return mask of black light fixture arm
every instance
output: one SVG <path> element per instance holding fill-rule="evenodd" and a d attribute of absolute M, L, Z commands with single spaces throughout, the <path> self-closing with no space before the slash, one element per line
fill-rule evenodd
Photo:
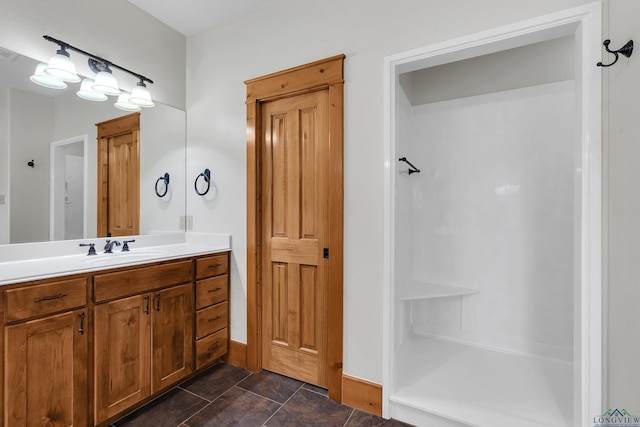
<path fill-rule="evenodd" d="M 595 65 L 603 67 L 609 67 L 613 65 L 617 62 L 619 58 L 619 54 L 621 54 L 628 58 L 632 55 L 633 50 L 634 46 L 633 40 L 629 40 L 623 47 L 619 49 L 614 51 L 609 49 L 609 45 L 611 41 L 608 39 L 603 42 L 603 44 L 607 52 L 612 53 L 615 57 L 612 63 L 606 64 L 601 63 L 603 62 L 599 62 Z"/>
<path fill-rule="evenodd" d="M 90 58 L 90 66 L 94 67 L 96 65 L 99 69 L 101 64 L 103 64 L 103 69 L 106 68 L 104 66 L 116 68 L 127 73 L 136 77 L 142 82 L 147 82 L 153 84 L 154 82 L 150 79 L 140 74 L 134 72 L 118 65 L 99 56 L 90 53 L 69 44 L 63 41 L 54 38 L 47 35 L 43 35 L 43 38 L 48 41 L 59 45 L 62 50 L 68 49 L 77 52 L 86 56 Z M 93 60 L 93 66 L 91 60 Z"/>

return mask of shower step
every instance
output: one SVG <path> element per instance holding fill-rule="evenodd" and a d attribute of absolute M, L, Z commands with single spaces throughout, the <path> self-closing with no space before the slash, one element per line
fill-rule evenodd
<path fill-rule="evenodd" d="M 405 301 L 447 297 L 473 295 L 479 293 L 479 291 L 475 289 L 461 287 L 449 285 L 443 285 L 419 281 L 413 280 L 402 281 L 399 293 L 399 301 Z"/>
<path fill-rule="evenodd" d="M 541 424 L 532 420 L 521 418 L 451 399 L 435 396 L 409 396 L 395 395 L 390 397 L 391 414 L 392 418 L 418 426 L 442 427 L 554 427 L 547 424 Z"/>

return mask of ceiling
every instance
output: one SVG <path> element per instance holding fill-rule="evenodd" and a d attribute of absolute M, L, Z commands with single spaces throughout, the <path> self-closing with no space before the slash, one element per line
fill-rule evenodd
<path fill-rule="evenodd" d="M 273 0 L 146 0 L 128 0 L 133 4 L 172 28 L 188 37 L 207 29 L 221 25 L 261 7 L 261 6 Z"/>

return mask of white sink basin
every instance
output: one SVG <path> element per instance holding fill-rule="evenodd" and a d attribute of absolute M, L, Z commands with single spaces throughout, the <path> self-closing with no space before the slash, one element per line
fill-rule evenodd
<path fill-rule="evenodd" d="M 100 252 L 96 255 L 88 256 L 84 256 L 81 261 L 82 264 L 91 265 L 102 265 L 117 264 L 150 260 L 157 258 L 160 258 L 171 255 L 171 252 L 167 250 L 157 249 L 144 249 L 140 250 L 131 250 L 127 252 L 118 251 L 111 253 L 104 253 Z"/>

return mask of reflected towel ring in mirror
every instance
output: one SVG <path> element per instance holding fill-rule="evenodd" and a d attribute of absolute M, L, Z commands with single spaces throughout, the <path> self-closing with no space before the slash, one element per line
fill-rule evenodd
<path fill-rule="evenodd" d="M 165 173 L 164 176 L 159 177 L 155 184 L 155 192 L 158 197 L 163 197 L 167 194 L 168 190 L 168 186 L 170 181 L 169 173 Z M 158 189 L 158 185 L 161 181 L 165 181 L 164 182 L 165 187 L 164 192 L 160 193 Z"/>
<path fill-rule="evenodd" d="M 197 194 L 201 196 L 206 195 L 209 191 L 211 183 L 210 170 L 205 168 L 204 172 L 200 173 L 197 177 L 194 184 L 195 190 Z M 200 177 L 203 177 L 205 182 L 207 183 L 206 189 L 202 192 L 199 191 L 198 186 L 198 181 Z"/>

